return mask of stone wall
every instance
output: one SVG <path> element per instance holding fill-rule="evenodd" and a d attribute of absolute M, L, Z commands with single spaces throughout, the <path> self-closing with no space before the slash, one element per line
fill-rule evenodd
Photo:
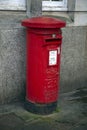
<path fill-rule="evenodd" d="M 42 12 L 42 0 L 31 0 L 31 7 L 30 12 L 31 10 L 31 16 L 41 16 Z"/>
<path fill-rule="evenodd" d="M 26 44 L 25 37 L 26 37 L 25 33 L 25 29 L 21 27 L 21 20 L 25 18 L 25 12 L 23 15 L 23 11 L 21 14 L 16 12 L 12 13 L 1 12 L 0 15 L 0 104 L 6 103 L 8 102 L 12 102 L 14 101 L 23 99 L 25 94 L 25 88 L 26 84 L 25 79 L 25 71 L 26 67 L 25 66 Z"/>
<path fill-rule="evenodd" d="M 63 30 L 63 41 L 62 48 L 61 65 L 61 92 L 66 92 L 71 91 L 75 89 L 77 89 L 81 87 L 85 87 L 87 83 L 87 57 L 86 59 L 87 55 L 87 27 L 79 26 L 81 27 L 72 26 L 71 27 L 67 27 L 64 29 Z"/>

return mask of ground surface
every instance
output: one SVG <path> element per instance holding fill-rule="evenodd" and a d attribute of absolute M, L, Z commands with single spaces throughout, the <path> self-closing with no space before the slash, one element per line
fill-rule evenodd
<path fill-rule="evenodd" d="M 56 111 L 49 115 L 43 115 L 45 116 L 34 114 L 33 114 L 25 110 L 23 103 L 19 103 L 11 104 L 0 106 L 0 130 L 87 130 L 87 90 L 85 86 L 83 89 L 79 89 L 70 93 L 66 93 L 61 95 L 59 100 L 58 107 L 56 110 Z"/>

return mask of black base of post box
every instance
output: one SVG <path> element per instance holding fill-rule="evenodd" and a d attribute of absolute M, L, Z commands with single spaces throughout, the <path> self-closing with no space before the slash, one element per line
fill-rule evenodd
<path fill-rule="evenodd" d="M 25 105 L 26 110 L 28 110 L 30 112 L 37 114 L 45 115 L 46 114 L 50 114 L 54 112 L 56 110 L 57 106 L 57 102 L 55 102 L 47 104 L 35 104 L 30 102 L 26 100 Z"/>

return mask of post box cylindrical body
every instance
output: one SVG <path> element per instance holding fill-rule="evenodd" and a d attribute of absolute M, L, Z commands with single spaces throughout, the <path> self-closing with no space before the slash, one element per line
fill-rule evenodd
<path fill-rule="evenodd" d="M 65 26 L 65 22 L 62 21 L 57 19 L 45 17 L 35 17 L 37 18 L 33 18 L 22 21 L 22 25 L 27 27 L 27 59 L 26 78 L 27 79 L 26 82 L 27 82 L 26 89 L 26 106 L 28 110 L 32 112 L 46 114 L 50 113 L 56 109 L 58 97 L 59 89 L 60 70 L 60 62 L 61 48 L 62 38 L 61 27 L 63 27 Z"/>

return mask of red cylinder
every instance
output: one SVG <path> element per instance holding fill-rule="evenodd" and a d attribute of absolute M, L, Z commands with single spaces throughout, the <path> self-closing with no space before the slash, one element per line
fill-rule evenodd
<path fill-rule="evenodd" d="M 65 26 L 65 22 L 54 18 L 44 17 L 34 17 L 34 18 L 23 20 L 22 23 L 23 26 L 27 27 L 27 64 L 26 75 L 27 73 L 26 80 L 27 83 L 26 88 L 26 107 L 29 111 L 37 113 L 46 114 L 50 113 L 56 109 L 58 97 L 59 89 L 60 70 L 60 58 L 61 50 L 62 36 L 61 27 L 63 27 Z"/>

